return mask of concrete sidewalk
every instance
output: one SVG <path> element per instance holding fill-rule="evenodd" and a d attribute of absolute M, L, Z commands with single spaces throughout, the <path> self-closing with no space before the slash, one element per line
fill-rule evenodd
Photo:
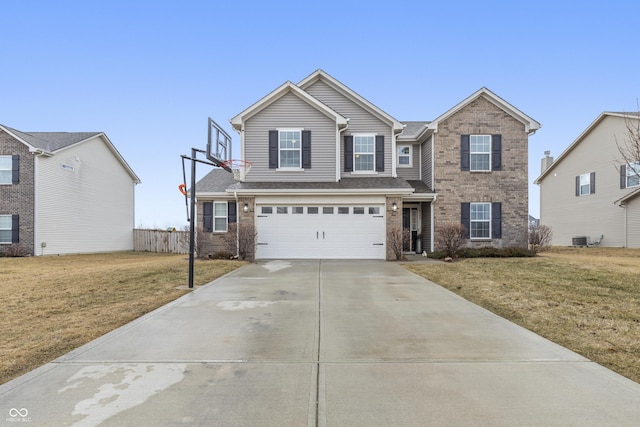
<path fill-rule="evenodd" d="M 321 261 L 271 261 L 248 265 L 70 353 L 61 358 L 0 387 L 0 420 L 7 425 L 144 426 L 204 425 L 209 426 L 500 426 L 637 425 L 640 418 L 640 385 L 509 322 L 409 272 L 394 263 L 371 261 Z"/>

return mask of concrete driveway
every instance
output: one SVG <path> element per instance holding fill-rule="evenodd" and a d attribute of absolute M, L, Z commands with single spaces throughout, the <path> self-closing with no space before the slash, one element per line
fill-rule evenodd
<path fill-rule="evenodd" d="M 0 387 L 0 420 L 8 425 L 143 426 L 205 425 L 210 426 L 503 426 L 637 425 L 640 418 L 640 385 L 509 322 L 392 263 L 372 261 L 315 261 L 270 261 L 248 265 L 30 373 Z"/>

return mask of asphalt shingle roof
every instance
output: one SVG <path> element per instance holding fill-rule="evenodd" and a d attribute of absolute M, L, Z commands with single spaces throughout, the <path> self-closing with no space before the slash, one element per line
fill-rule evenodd
<path fill-rule="evenodd" d="M 399 136 L 399 138 L 406 139 L 414 139 L 418 137 L 422 133 L 425 128 L 430 122 L 428 121 L 410 121 L 408 122 L 402 122 L 405 126 L 404 130 Z"/>
<path fill-rule="evenodd" d="M 383 189 L 395 190 L 400 189 L 409 189 L 414 188 L 417 193 L 430 193 L 434 192 L 423 182 L 418 180 L 412 180 L 408 181 L 402 178 L 381 177 L 355 178 L 344 178 L 338 182 L 243 182 L 235 181 L 232 174 L 222 169 L 214 169 L 196 183 L 197 193 L 224 193 L 228 190 L 329 190 L 337 191 L 346 190 L 360 190 Z"/>
<path fill-rule="evenodd" d="M 54 152 L 58 150 L 82 141 L 94 136 L 101 134 L 101 132 L 24 132 L 2 125 L 8 130 L 23 141 L 36 148 L 51 152 Z"/>

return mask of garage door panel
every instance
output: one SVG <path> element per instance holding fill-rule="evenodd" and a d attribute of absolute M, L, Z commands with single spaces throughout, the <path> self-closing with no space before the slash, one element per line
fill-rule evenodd
<path fill-rule="evenodd" d="M 322 207 L 300 206 L 295 210 L 303 214 L 294 214 L 292 206 L 279 210 L 273 206 L 266 210 L 272 214 L 258 214 L 256 220 L 258 239 L 256 258 L 262 259 L 283 258 L 338 258 L 361 259 L 384 259 L 386 254 L 385 243 L 385 218 L 378 212 L 384 212 L 382 205 L 369 205 L 365 206 L 357 205 L 361 209 L 354 210 L 354 206 L 337 206 Z M 257 206 L 257 211 L 261 212 L 263 207 Z M 308 213 L 310 207 L 314 213 Z"/>

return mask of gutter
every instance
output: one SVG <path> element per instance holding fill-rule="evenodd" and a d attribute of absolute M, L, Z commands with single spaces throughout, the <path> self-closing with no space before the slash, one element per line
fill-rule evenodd
<path fill-rule="evenodd" d="M 239 219 L 239 202 L 237 194 L 238 193 L 234 191 L 234 195 L 236 203 L 236 258 L 239 259 L 239 227 L 240 223 Z"/>
<path fill-rule="evenodd" d="M 337 133 L 336 156 L 336 182 L 339 182 L 341 178 L 341 171 L 340 164 L 341 152 L 340 148 L 341 138 L 342 133 L 348 129 L 349 125 L 350 118 L 346 118 L 346 124 L 341 130 L 336 122 L 337 129 Z"/>

